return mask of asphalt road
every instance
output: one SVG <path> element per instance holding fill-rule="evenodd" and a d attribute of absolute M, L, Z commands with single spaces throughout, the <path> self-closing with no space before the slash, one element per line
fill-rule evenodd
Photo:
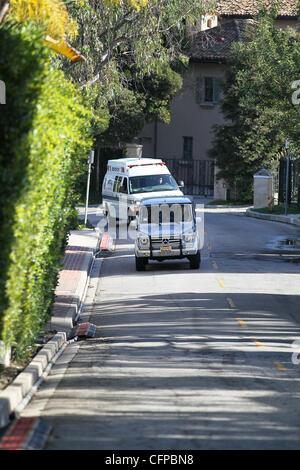
<path fill-rule="evenodd" d="M 167 450 L 260 449 L 300 449 L 300 360 L 300 346 L 293 348 L 293 343 L 300 339 L 300 250 L 293 250 L 283 240 L 300 238 L 300 229 L 293 226 L 250 218 L 212 209 L 205 212 L 205 237 L 200 270 L 190 270 L 188 261 L 150 262 L 143 273 L 136 273 L 132 241 L 117 240 L 116 251 L 101 262 L 101 277 L 91 278 L 91 284 L 97 288 L 94 300 L 86 312 L 91 322 L 97 325 L 96 337 L 69 346 L 59 360 L 31 403 L 26 408 L 22 415 L 39 415 L 53 426 L 45 449 Z"/>

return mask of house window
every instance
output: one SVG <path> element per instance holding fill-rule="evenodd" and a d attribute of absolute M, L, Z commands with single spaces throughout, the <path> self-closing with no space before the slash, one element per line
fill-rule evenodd
<path fill-rule="evenodd" d="M 183 159 L 186 160 L 192 160 L 193 154 L 193 137 L 184 136 L 183 139 Z"/>
<path fill-rule="evenodd" d="M 220 78 L 211 76 L 205 76 L 201 77 L 198 77 L 197 81 L 196 92 L 196 99 L 198 103 L 203 105 L 208 104 L 217 104 L 220 99 Z"/>
<path fill-rule="evenodd" d="M 213 77 L 204 77 L 204 101 L 209 103 L 214 101 L 214 82 Z"/>

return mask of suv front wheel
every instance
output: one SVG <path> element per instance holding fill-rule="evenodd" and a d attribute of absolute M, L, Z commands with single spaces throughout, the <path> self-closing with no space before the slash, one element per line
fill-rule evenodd
<path fill-rule="evenodd" d="M 136 270 L 139 271 L 144 271 L 145 269 L 146 263 L 147 265 L 148 260 L 147 258 L 143 258 L 135 257 L 136 265 Z"/>
<path fill-rule="evenodd" d="M 189 257 L 190 264 L 190 268 L 193 269 L 198 269 L 200 265 L 201 259 L 200 250 L 198 250 L 197 254 Z"/>

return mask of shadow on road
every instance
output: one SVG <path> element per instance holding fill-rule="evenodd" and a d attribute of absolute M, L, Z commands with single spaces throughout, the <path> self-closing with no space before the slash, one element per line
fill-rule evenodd
<path fill-rule="evenodd" d="M 292 364 L 292 342 L 300 336 L 300 324 L 289 317 L 285 319 L 271 312 L 275 304 L 284 306 L 285 296 L 253 295 L 251 308 L 243 309 L 248 301 L 247 296 L 238 295 L 239 308 L 230 309 L 223 294 L 176 293 L 178 294 L 144 295 L 129 298 L 122 295 L 96 302 L 90 320 L 97 325 L 97 336 L 83 343 L 56 393 L 56 399 L 48 409 L 48 419 L 54 426 L 55 434 L 49 441 L 48 448 L 123 449 L 191 449 L 300 449 L 299 432 L 300 428 L 299 389 L 300 367 Z M 236 319 L 243 318 L 248 327 L 242 329 Z M 284 366 L 285 371 L 279 371 L 274 365 L 275 360 Z M 299 295 L 291 299 L 295 306 L 299 305 Z M 264 346 L 258 347 L 253 340 L 261 342 Z"/>

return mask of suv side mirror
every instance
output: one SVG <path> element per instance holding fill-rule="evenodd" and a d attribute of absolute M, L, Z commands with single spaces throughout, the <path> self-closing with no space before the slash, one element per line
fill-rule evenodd
<path fill-rule="evenodd" d="M 183 188 L 184 186 L 184 182 L 183 181 L 179 181 L 178 186 L 180 187 L 178 188 Z"/>

